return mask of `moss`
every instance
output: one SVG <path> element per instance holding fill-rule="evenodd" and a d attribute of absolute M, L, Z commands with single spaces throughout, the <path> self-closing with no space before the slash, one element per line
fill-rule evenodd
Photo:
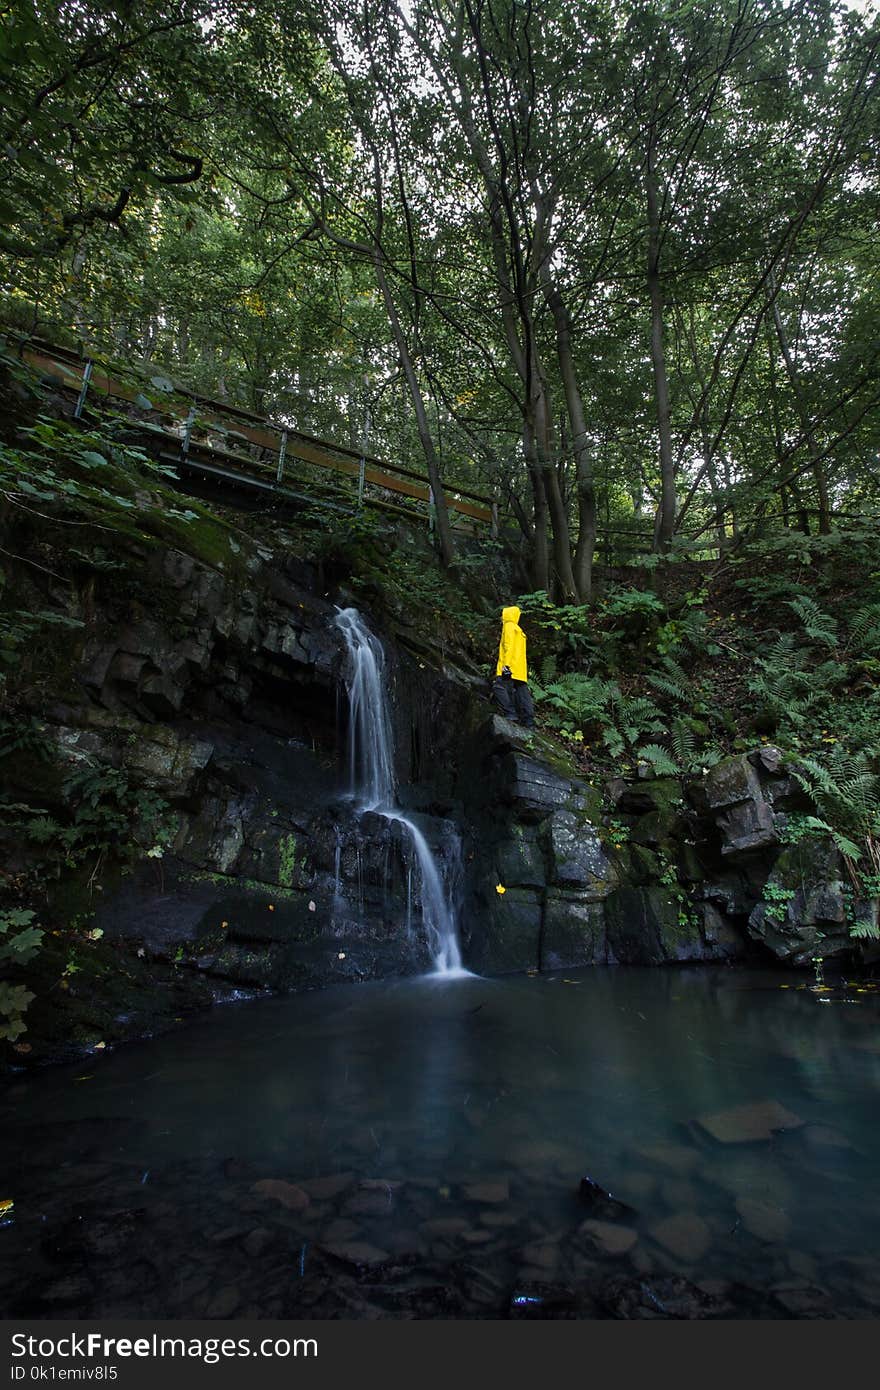
<path fill-rule="evenodd" d="M 270 899 L 293 902 L 302 898 L 302 893 L 279 884 L 269 883 L 255 879 L 202 871 L 181 875 L 182 881 L 196 883 L 205 882 L 220 886 L 231 891 L 245 890 Z"/>
<path fill-rule="evenodd" d="M 658 878 L 660 871 L 660 864 L 657 854 L 646 846 L 639 844 L 630 844 L 625 851 L 626 858 L 624 862 L 626 866 L 625 877 L 635 884 L 649 884 Z"/>
<path fill-rule="evenodd" d="M 296 858 L 297 840 L 293 833 L 281 838 L 279 845 L 279 860 L 278 879 L 280 884 L 287 889 L 291 889 L 297 866 Z"/>

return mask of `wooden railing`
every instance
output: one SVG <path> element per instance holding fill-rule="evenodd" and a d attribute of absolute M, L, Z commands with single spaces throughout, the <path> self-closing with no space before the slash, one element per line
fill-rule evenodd
<path fill-rule="evenodd" d="M 234 406 L 186 390 L 157 391 L 154 379 L 137 369 L 125 368 L 125 374 L 141 382 L 130 385 L 100 364 L 73 351 L 39 339 L 6 333 L 7 338 L 18 337 L 18 355 L 35 369 L 58 380 L 61 386 L 78 393 L 74 414 L 80 417 L 91 393 L 124 401 L 159 419 L 140 418 L 138 428 L 158 437 L 160 457 L 185 470 L 233 483 L 249 485 L 278 494 L 331 507 L 374 507 L 434 525 L 434 504 L 430 484 L 423 473 L 315 437 Z M 444 499 L 454 525 L 471 529 L 489 526 L 494 536 L 498 530 L 498 508 L 492 498 L 463 488 L 444 487 Z M 340 486 L 330 498 L 316 480 L 329 474 Z"/>
<path fill-rule="evenodd" d="M 236 406 L 184 389 L 156 388 L 156 374 L 132 366 L 108 367 L 78 354 L 75 350 L 5 329 L 4 338 L 17 341 L 19 356 L 37 370 L 49 375 L 77 396 L 74 415 L 81 416 L 91 393 L 126 402 L 141 409 L 137 427 L 158 440 L 159 457 L 185 471 L 222 483 L 245 486 L 323 508 L 353 511 L 366 505 L 434 527 L 434 507 L 430 485 L 424 473 L 315 437 Z M 494 537 L 499 531 L 499 507 L 491 497 L 464 488 L 444 487 L 444 498 L 454 527 L 478 532 L 487 526 Z M 597 557 L 608 565 L 633 563 L 633 557 L 653 551 L 651 530 L 599 525 Z M 704 553 L 718 553 L 716 538 L 707 536 Z"/>

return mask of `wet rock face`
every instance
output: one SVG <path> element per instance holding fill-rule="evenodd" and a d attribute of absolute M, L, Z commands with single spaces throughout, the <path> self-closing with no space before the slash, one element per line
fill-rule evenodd
<path fill-rule="evenodd" d="M 697 841 L 696 813 L 687 809 L 680 781 L 670 778 L 642 779 L 632 784 L 616 778 L 607 791 L 615 816 L 626 818 L 626 829 L 610 834 L 600 792 L 559 767 L 557 750 L 496 716 L 479 729 L 478 750 L 468 759 L 480 776 L 464 802 L 475 818 L 469 838 L 473 860 L 469 875 L 470 897 L 465 913 L 467 954 L 474 968 L 499 971 L 535 968 L 554 970 L 596 964 L 651 964 L 732 959 L 744 953 L 745 934 L 723 908 L 702 903 L 710 882 Z M 719 860 L 715 824 L 700 832 L 713 841 L 708 855 Z M 755 897 L 743 897 L 736 907 L 748 913 Z"/>
<path fill-rule="evenodd" d="M 382 816 L 356 816 L 346 797 L 344 651 L 330 598 L 315 596 L 316 577 L 306 566 L 252 546 L 234 573 L 178 551 L 137 551 L 138 575 L 122 595 L 105 594 L 94 613 L 64 700 L 48 711 L 43 733 L 56 748 L 59 783 L 41 804 L 62 809 L 60 779 L 81 767 L 111 767 L 168 807 L 161 854 L 141 862 L 127 880 L 104 884 L 93 924 L 145 963 L 192 978 L 198 1007 L 231 991 L 304 988 L 426 969 L 430 962 L 420 926 L 412 845 L 399 825 Z M 686 787 L 676 778 L 613 778 L 604 792 L 575 775 L 553 742 L 491 714 L 482 683 L 385 640 L 399 795 L 452 877 L 456 832 L 464 841 L 463 871 L 457 884 L 466 965 L 481 971 L 556 970 L 594 964 L 648 964 L 739 959 L 750 942 L 792 965 L 852 949 L 839 857 L 827 841 L 784 847 L 778 838 L 788 812 L 810 808 L 776 748 L 726 759 Z M 27 768 L 9 791 L 30 792 Z M 877 923 L 877 903 L 860 906 Z"/>
<path fill-rule="evenodd" d="M 782 850 L 765 885 L 762 897 L 749 916 L 748 927 L 753 937 L 767 947 L 779 960 L 796 965 L 808 965 L 815 956 L 826 957 L 853 949 L 847 921 L 842 858 L 833 843 L 822 835 L 812 835 Z"/>
<path fill-rule="evenodd" d="M 776 846 L 779 842 L 772 809 L 766 800 L 758 773 L 748 757 L 744 755 L 724 760 L 711 769 L 697 791 L 696 798 L 713 817 L 722 837 L 721 853 L 725 856 L 736 856 L 748 851 Z"/>
<path fill-rule="evenodd" d="M 841 857 L 829 837 L 814 835 L 797 845 L 783 844 L 789 812 L 816 812 L 777 749 L 769 746 L 727 759 L 685 785 L 673 778 L 610 779 L 603 808 L 598 792 L 559 766 L 557 751 L 496 717 L 480 729 L 479 749 L 468 755 L 481 780 L 465 802 L 477 811 L 472 828 L 468 944 L 476 968 L 491 970 L 572 968 L 592 964 L 654 964 L 745 959 L 752 954 L 803 967 L 817 956 L 854 955 L 860 946 L 849 930 L 855 920 L 875 929 L 880 915 L 879 901 L 853 902 L 846 892 Z M 870 959 L 870 942 L 861 951 Z"/>
<path fill-rule="evenodd" d="M 547 830 L 552 864 L 552 882 L 558 886 L 581 890 L 586 901 L 597 901 L 607 897 L 617 882 L 617 873 L 606 856 L 595 828 L 584 815 L 579 816 L 569 810 L 557 810 L 549 817 Z"/>
<path fill-rule="evenodd" d="M 93 637 L 73 654 L 69 696 L 50 710 L 44 736 L 56 746 L 54 798 L 65 816 L 60 786 L 67 774 L 89 767 L 124 772 L 131 787 L 161 800 L 164 840 L 152 859 L 144 857 L 120 883 L 109 878 L 83 903 L 108 946 L 137 956 L 141 972 L 193 981 L 192 998 L 198 1008 L 232 993 L 295 989 L 418 971 L 429 967 L 417 896 L 412 844 L 398 825 L 380 816 L 356 817 L 348 796 L 345 742 L 344 644 L 334 625 L 335 605 L 310 591 L 316 578 L 268 552 L 251 552 L 237 574 L 215 570 L 187 554 L 168 551 L 143 555 L 138 581 L 117 600 L 109 593 L 94 607 Z M 473 705 L 469 693 L 442 683 L 435 672 L 391 648 L 388 668 L 401 785 L 408 785 L 414 772 L 433 777 L 414 790 L 422 832 L 442 861 L 452 868 L 454 749 Z M 133 1037 L 143 1026 L 141 998 L 129 1009 Z M 103 987 L 102 982 L 77 978 L 70 997 Z M 58 916 L 81 910 L 68 907 L 63 886 L 55 896 Z"/>

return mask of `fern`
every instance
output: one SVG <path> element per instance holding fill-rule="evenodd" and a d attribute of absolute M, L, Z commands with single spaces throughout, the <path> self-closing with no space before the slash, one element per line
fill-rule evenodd
<path fill-rule="evenodd" d="M 601 719 L 615 693 L 619 693 L 616 683 L 576 673 L 567 673 L 544 687 L 541 692 L 542 698 L 548 702 L 554 710 L 580 724 L 592 722 Z"/>
<path fill-rule="evenodd" d="M 855 861 L 861 858 L 863 852 L 861 847 L 835 829 L 826 821 L 814 816 L 807 815 L 799 818 L 799 826 L 801 831 L 812 831 L 829 836 L 833 841 L 840 853 L 846 858 Z"/>
<path fill-rule="evenodd" d="M 641 746 L 638 750 L 638 756 L 651 764 L 654 773 L 658 776 L 668 776 L 675 775 L 679 770 L 677 765 L 666 750 L 657 744 L 651 743 Z"/>
<path fill-rule="evenodd" d="M 840 832 L 864 838 L 876 832 L 880 818 L 880 778 L 872 771 L 865 754 L 848 752 L 837 747 L 824 764 L 814 758 L 802 757 L 793 767 L 794 774 L 814 801 L 826 820 Z"/>
<path fill-rule="evenodd" d="M 794 599 L 787 600 L 787 606 L 791 608 L 803 622 L 807 636 L 813 641 L 834 648 L 837 644 L 837 621 L 822 611 L 812 598 L 806 595 L 802 595 Z"/>
<path fill-rule="evenodd" d="M 683 704 L 689 704 L 691 697 L 689 690 L 675 678 L 658 672 L 650 672 L 645 676 L 648 683 L 658 690 L 672 699 Z"/>
<path fill-rule="evenodd" d="M 683 720 L 676 720 L 673 724 L 671 730 L 671 744 L 673 756 L 678 764 L 685 770 L 691 770 L 699 760 L 695 757 L 696 746 L 693 732 Z"/>
<path fill-rule="evenodd" d="M 872 655 L 880 649 L 880 603 L 873 603 L 859 609 L 853 616 L 849 624 L 849 637 L 846 650 L 853 648 L 857 651 Z"/>
<path fill-rule="evenodd" d="M 874 924 L 872 920 L 868 918 L 861 918 L 849 924 L 849 937 L 856 939 L 868 939 L 875 940 L 880 939 L 880 927 Z"/>
<path fill-rule="evenodd" d="M 551 683 L 556 679 L 558 663 L 555 655 L 552 654 L 545 656 L 541 664 L 541 681 L 545 686 Z"/>

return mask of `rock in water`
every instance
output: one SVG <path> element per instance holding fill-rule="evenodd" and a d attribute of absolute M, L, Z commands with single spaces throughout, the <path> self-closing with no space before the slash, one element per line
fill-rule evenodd
<path fill-rule="evenodd" d="M 289 1210 L 301 1211 L 310 1205 L 309 1195 L 297 1186 L 278 1179 L 265 1179 L 254 1184 L 252 1191 L 258 1194 L 275 1199 Z"/>
<path fill-rule="evenodd" d="M 614 1255 L 622 1255 L 627 1253 L 637 1244 L 638 1233 L 630 1227 L 620 1226 L 590 1218 L 579 1227 L 579 1233 L 589 1238 L 592 1243 L 607 1254 Z"/>
<path fill-rule="evenodd" d="M 750 1142 L 769 1139 L 775 1131 L 795 1129 L 803 1125 L 803 1120 L 773 1099 L 767 1099 L 698 1117 L 694 1123 L 719 1142 L 727 1144 Z"/>
<path fill-rule="evenodd" d="M 616 1198 L 588 1176 L 583 1176 L 579 1182 L 579 1199 L 588 1207 L 594 1216 L 612 1221 L 625 1216 L 632 1216 L 636 1214 L 633 1208 Z"/>

